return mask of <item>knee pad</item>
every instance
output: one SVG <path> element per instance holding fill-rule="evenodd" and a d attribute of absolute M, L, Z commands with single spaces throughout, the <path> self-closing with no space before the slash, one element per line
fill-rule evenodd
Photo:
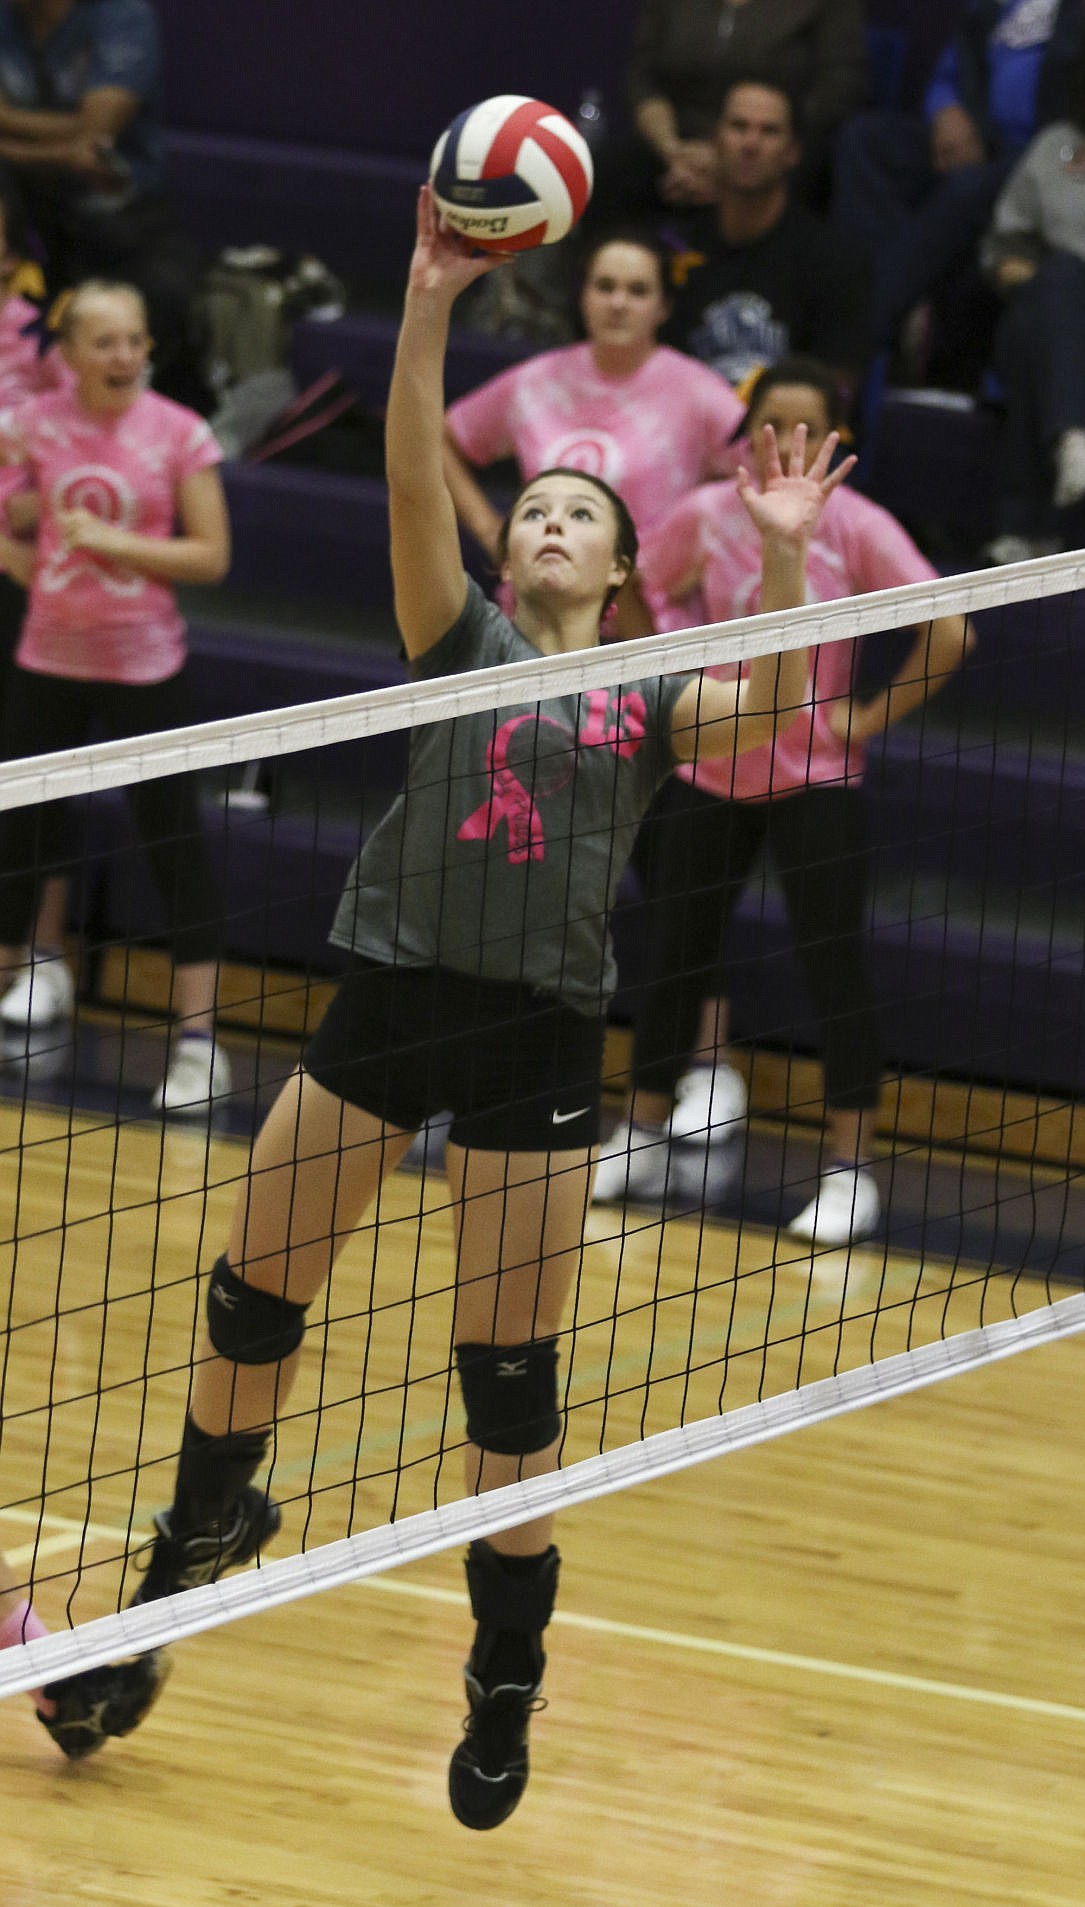
<path fill-rule="evenodd" d="M 482 1450 L 503 1455 L 529 1455 L 545 1448 L 559 1437 L 562 1423 L 557 1386 L 557 1340 L 553 1337 L 510 1346 L 463 1343 L 454 1348 L 465 1408 L 468 1438 Z"/>
<path fill-rule="evenodd" d="M 263 1365 L 281 1362 L 297 1349 L 304 1338 L 306 1307 L 264 1291 L 238 1277 L 223 1254 L 213 1267 L 207 1298 L 207 1323 L 212 1346 L 221 1356 L 238 1365 Z"/>

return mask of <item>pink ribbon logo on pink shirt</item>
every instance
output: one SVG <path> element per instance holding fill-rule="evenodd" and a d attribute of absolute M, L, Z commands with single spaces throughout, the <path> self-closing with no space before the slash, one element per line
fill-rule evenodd
<path fill-rule="evenodd" d="M 491 840 L 503 822 L 508 830 L 508 862 L 513 865 L 545 859 L 545 834 L 537 800 L 560 792 L 572 780 L 577 746 L 610 748 L 620 759 L 635 755 L 646 734 L 647 709 L 640 692 L 592 690 L 582 698 L 588 706 L 587 718 L 576 738 L 563 723 L 534 713 L 517 715 L 502 724 L 487 747 L 486 768 L 491 778 L 490 796 L 459 826 L 457 840 Z M 545 731 L 554 731 L 542 747 Z"/>

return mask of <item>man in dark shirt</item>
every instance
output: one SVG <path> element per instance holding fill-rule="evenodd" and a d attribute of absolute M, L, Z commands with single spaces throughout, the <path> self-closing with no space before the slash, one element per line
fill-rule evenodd
<path fill-rule="evenodd" d="M 756 368 L 795 353 L 821 358 L 854 386 L 867 357 L 867 274 L 818 217 L 792 199 L 791 178 L 802 154 L 794 106 L 786 90 L 761 79 L 736 81 L 726 92 L 715 138 L 718 166 L 718 201 L 679 227 L 680 245 L 672 262 L 673 314 L 665 334 L 669 342 L 709 364 L 735 384 Z"/>
<path fill-rule="evenodd" d="M 161 60 L 157 15 L 149 0 L 0 0 L 0 186 L 25 213 L 43 245 L 50 294 L 89 276 L 104 275 L 134 282 L 147 300 L 155 342 L 155 383 L 170 395 L 201 405 L 190 327 L 191 302 L 200 263 L 198 249 L 179 226 L 163 188 L 161 172 L 160 94 Z"/>

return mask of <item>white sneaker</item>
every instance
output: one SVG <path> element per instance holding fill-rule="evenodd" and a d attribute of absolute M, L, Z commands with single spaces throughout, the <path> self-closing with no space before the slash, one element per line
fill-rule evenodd
<path fill-rule="evenodd" d="M 986 561 L 993 566 L 1007 565 L 1057 553 L 1059 545 L 1052 538 L 1029 537 L 1012 533 L 1004 533 L 996 538 L 985 547 L 984 554 Z"/>
<path fill-rule="evenodd" d="M 1054 505 L 1058 508 L 1070 507 L 1085 498 L 1085 428 L 1071 428 L 1061 434 L 1055 447 L 1055 468 L 1056 476 L 1053 494 Z"/>
<path fill-rule="evenodd" d="M 210 1037 L 189 1035 L 181 1037 L 174 1045 L 165 1078 L 151 1097 L 153 1111 L 202 1113 L 212 1100 L 230 1093 L 232 1080 L 229 1058 L 224 1049 Z"/>
<path fill-rule="evenodd" d="M 876 1227 L 880 1214 L 880 1200 L 877 1185 L 871 1172 L 866 1167 L 852 1168 L 841 1166 L 822 1172 L 815 1197 L 787 1226 L 789 1233 L 819 1246 L 841 1246 L 869 1235 Z"/>
<path fill-rule="evenodd" d="M 34 958 L 18 972 L 13 983 L 0 1000 L 0 1019 L 5 1025 L 26 1030 L 41 1028 L 72 1016 L 75 1002 L 75 986 L 71 972 L 62 956 L 50 952 L 48 956 Z"/>
<path fill-rule="evenodd" d="M 735 1067 L 726 1064 L 694 1067 L 680 1079 L 676 1091 L 676 1103 L 668 1125 L 669 1135 L 678 1140 L 698 1139 L 713 1144 L 732 1135 L 722 1128 L 732 1128 L 746 1117 L 748 1098 L 746 1080 Z"/>
<path fill-rule="evenodd" d="M 627 1121 L 622 1121 L 602 1145 L 593 1188 L 593 1203 L 615 1203 L 662 1200 L 669 1188 L 670 1145 L 665 1130 L 633 1126 Z"/>
<path fill-rule="evenodd" d="M 702 1142 L 674 1142 L 670 1156 L 670 1174 L 667 1189 L 668 1202 L 689 1208 L 712 1208 L 729 1200 L 740 1184 L 745 1166 L 745 1148 L 742 1144 L 718 1143 L 706 1144 Z"/>

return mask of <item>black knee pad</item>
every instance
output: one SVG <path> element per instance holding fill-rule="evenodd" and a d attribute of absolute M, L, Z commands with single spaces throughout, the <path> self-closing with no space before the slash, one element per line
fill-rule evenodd
<path fill-rule="evenodd" d="M 465 1408 L 468 1438 L 482 1450 L 503 1455 L 528 1455 L 544 1449 L 558 1438 L 562 1425 L 557 1386 L 557 1339 L 553 1337 L 510 1346 L 463 1343 L 454 1348 Z"/>
<path fill-rule="evenodd" d="M 212 1345 L 221 1356 L 238 1365 L 263 1365 L 281 1362 L 297 1349 L 304 1338 L 306 1307 L 261 1290 L 238 1277 L 223 1254 L 213 1267 L 207 1298 L 207 1322 Z"/>

